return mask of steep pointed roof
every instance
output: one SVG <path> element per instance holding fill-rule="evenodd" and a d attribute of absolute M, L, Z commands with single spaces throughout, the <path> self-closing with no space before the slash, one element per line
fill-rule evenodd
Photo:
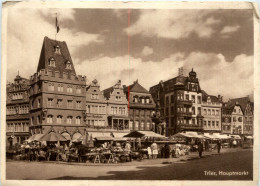
<path fill-rule="evenodd" d="M 77 75 L 76 74 L 72 60 L 66 43 L 65 41 L 58 41 L 47 38 L 49 37 L 44 37 L 44 39 L 40 56 L 38 65 L 37 72 L 38 72 L 42 69 L 50 70 L 54 71 L 58 71 L 61 73 L 65 72 Z M 51 60 L 53 58 L 55 62 L 55 67 L 49 65 L 49 60 Z M 66 63 L 68 63 L 69 61 L 71 65 L 71 69 L 66 69 Z M 57 47 L 59 48 L 60 52 L 55 52 L 55 51 Z"/>
<path fill-rule="evenodd" d="M 147 91 L 149 90 L 147 90 L 142 86 L 137 82 L 139 81 L 135 81 L 134 83 L 129 86 L 129 88 L 130 92 L 143 93 L 151 94 Z M 125 87 L 125 92 L 128 92 L 128 86 Z"/>

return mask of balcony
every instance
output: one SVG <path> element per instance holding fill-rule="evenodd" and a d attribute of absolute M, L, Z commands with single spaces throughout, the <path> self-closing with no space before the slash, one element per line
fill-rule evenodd
<path fill-rule="evenodd" d="M 190 100 L 178 100 L 177 104 L 185 105 L 186 106 L 191 107 L 192 105 L 192 101 Z"/>
<path fill-rule="evenodd" d="M 177 118 L 178 117 L 191 118 L 192 116 L 192 112 L 178 112 L 177 114 Z"/>

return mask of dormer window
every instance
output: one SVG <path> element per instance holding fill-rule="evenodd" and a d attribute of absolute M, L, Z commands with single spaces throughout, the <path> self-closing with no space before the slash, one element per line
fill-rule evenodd
<path fill-rule="evenodd" d="M 53 48 L 55 49 L 55 53 L 60 54 L 60 47 L 61 46 L 57 45 Z"/>
<path fill-rule="evenodd" d="M 68 61 L 66 63 L 66 69 L 72 70 L 71 69 L 71 63 L 72 62 Z"/>
<path fill-rule="evenodd" d="M 55 64 L 55 60 L 52 56 L 49 60 L 49 62 L 48 66 L 53 67 L 57 66 Z"/>

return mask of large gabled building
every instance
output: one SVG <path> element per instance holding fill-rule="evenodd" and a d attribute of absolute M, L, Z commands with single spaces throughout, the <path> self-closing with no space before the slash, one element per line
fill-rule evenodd
<path fill-rule="evenodd" d="M 43 43 L 39 61 L 37 71 L 30 79 L 30 133 L 33 134 L 45 133 L 51 131 L 58 132 L 64 135 L 68 139 L 75 139 L 84 134 L 86 117 L 86 76 L 77 76 L 74 67 L 66 42 L 57 41 L 45 37 Z"/>
<path fill-rule="evenodd" d="M 121 84 L 121 80 L 120 80 L 114 85 L 104 90 L 103 89 L 104 96 L 107 100 L 107 109 L 108 123 L 108 127 L 115 130 L 124 131 L 128 131 L 130 130 L 129 126 L 128 107 L 128 103 L 125 92 L 124 93 L 123 87 Z"/>
<path fill-rule="evenodd" d="M 133 84 L 124 87 L 124 90 L 126 94 L 127 100 L 128 98 L 129 108 L 130 128 L 130 130 L 152 130 L 156 127 L 155 126 L 152 120 L 152 116 L 155 110 L 156 106 L 151 95 L 144 87 L 139 84 L 138 80 L 135 80 Z"/>
<path fill-rule="evenodd" d="M 6 93 L 6 142 L 7 147 L 11 147 L 17 143 L 23 143 L 23 141 L 29 138 L 29 86 L 30 82 L 29 80 L 18 75 L 17 75 L 13 83 L 11 83 L 7 84 Z"/>
<path fill-rule="evenodd" d="M 219 94 L 217 98 L 217 96 L 209 95 L 204 91 L 202 91 L 202 114 L 204 118 L 203 121 L 203 130 L 206 132 L 221 132 L 222 127 L 221 126 L 221 116 L 222 102 L 222 98 Z"/>
<path fill-rule="evenodd" d="M 226 112 L 226 117 L 223 118 L 228 118 L 230 116 L 231 119 L 230 124 L 230 134 L 236 134 L 238 135 L 243 134 L 243 111 L 241 105 L 237 102 L 236 102 L 229 100 L 228 102 L 224 103 L 223 104 L 223 113 Z M 227 124 L 228 124 L 229 123 L 228 119 L 225 119 Z M 224 125 L 225 127 L 225 124 L 223 124 Z M 225 133 L 227 133 L 226 131 Z"/>
<path fill-rule="evenodd" d="M 241 97 L 243 98 L 238 98 L 230 99 L 230 102 L 234 104 L 237 103 L 240 105 L 243 113 L 243 134 L 249 135 L 253 135 L 253 125 L 254 121 L 253 106 L 253 102 L 251 102 L 249 97 Z"/>
<path fill-rule="evenodd" d="M 178 76 L 164 82 L 160 80 L 160 83 L 156 85 L 151 87 L 149 91 L 151 94 L 155 102 L 157 107 L 160 111 L 160 116 L 165 119 L 166 125 L 166 131 L 167 135 L 174 134 L 181 131 L 203 131 L 202 101 L 202 94 L 198 78 L 196 72 L 192 70 L 187 77 L 181 74 Z"/>

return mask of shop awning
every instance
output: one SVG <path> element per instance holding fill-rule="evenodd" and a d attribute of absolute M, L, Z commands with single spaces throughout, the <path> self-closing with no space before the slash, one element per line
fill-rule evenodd
<path fill-rule="evenodd" d="M 44 134 L 36 134 L 32 135 L 29 139 L 25 140 L 28 142 L 36 141 L 39 141 L 40 139 Z"/>
<path fill-rule="evenodd" d="M 199 134 L 196 132 L 190 131 L 186 131 L 188 132 L 184 132 L 188 135 L 193 137 L 191 138 L 197 138 L 202 139 L 206 138 L 203 136 L 205 135 Z"/>
<path fill-rule="evenodd" d="M 180 138 L 184 137 L 191 138 L 197 138 L 201 139 L 206 138 L 202 135 L 197 133 L 198 132 L 186 131 L 188 132 L 184 132 L 178 133 L 172 136 L 174 138 Z"/>
<path fill-rule="evenodd" d="M 88 132 L 89 137 L 92 137 L 92 139 L 101 140 L 99 141 L 104 141 L 109 140 L 107 141 L 113 140 L 113 137 L 112 137 L 110 132 Z"/>
<path fill-rule="evenodd" d="M 251 136 L 246 136 L 247 139 L 253 139 L 253 137 Z"/>
<path fill-rule="evenodd" d="M 160 138 L 168 138 L 164 136 L 151 131 L 133 131 L 128 134 L 123 137 L 138 138 L 145 137 Z"/>
<path fill-rule="evenodd" d="M 236 139 L 240 139 L 242 138 L 238 135 L 230 135 L 232 138 Z"/>
<path fill-rule="evenodd" d="M 231 137 L 226 134 L 219 134 L 217 135 L 221 138 L 219 139 L 230 139 Z"/>
<path fill-rule="evenodd" d="M 115 141 L 125 141 L 129 138 L 125 137 L 124 136 L 130 133 L 120 132 L 113 132 L 114 140 Z"/>

